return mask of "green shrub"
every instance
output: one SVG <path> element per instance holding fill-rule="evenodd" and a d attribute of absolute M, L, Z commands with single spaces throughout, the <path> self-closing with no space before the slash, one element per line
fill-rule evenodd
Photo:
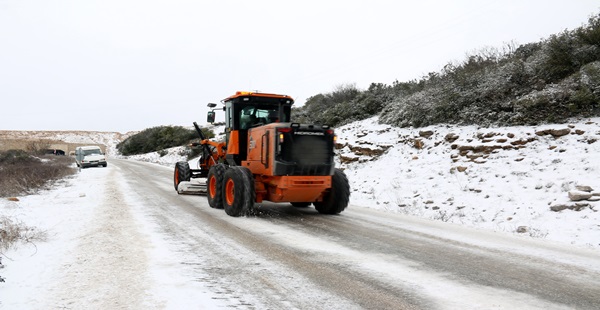
<path fill-rule="evenodd" d="M 600 15 L 596 15 L 589 18 L 588 25 L 578 28 L 575 33 L 580 41 L 584 44 L 593 46 L 600 47 Z M 598 52 L 598 50 L 595 51 Z"/>
<path fill-rule="evenodd" d="M 299 109 L 294 109 L 293 119 L 295 122 L 308 123 L 316 123 L 334 126 L 338 125 L 346 117 L 343 112 L 349 109 L 354 109 L 354 107 L 350 107 L 356 98 L 361 92 L 355 85 L 339 85 L 332 92 L 324 94 L 319 94 L 308 98 L 304 106 L 298 110 Z"/>
<path fill-rule="evenodd" d="M 196 131 L 192 129 L 188 129 L 180 126 L 159 126 L 157 127 L 149 128 L 129 137 L 117 145 L 117 149 L 124 155 L 132 155 L 143 154 L 162 150 L 173 147 L 185 145 L 194 139 L 198 139 L 198 135 Z M 214 137 L 214 133 L 211 131 L 203 129 L 204 135 L 208 138 Z"/>
<path fill-rule="evenodd" d="M 395 81 L 391 86 L 375 82 L 366 90 L 359 90 L 353 85 L 340 85 L 330 93 L 318 94 L 309 98 L 303 107 L 292 109 L 293 121 L 308 123 L 320 123 L 337 126 L 379 114 L 381 122 L 396 126 L 425 126 L 442 123 L 454 124 L 503 125 L 522 125 L 546 122 L 564 122 L 568 117 L 600 115 L 598 104 L 600 100 L 600 13 L 590 18 L 588 24 L 572 31 L 564 31 L 539 42 L 525 44 L 517 47 L 511 42 L 501 49 L 484 48 L 469 55 L 461 62 L 448 63 L 440 72 L 431 72 L 420 79 L 402 83 Z"/>
<path fill-rule="evenodd" d="M 292 111 L 292 121 L 304 123 L 317 123 L 338 126 L 350 122 L 365 119 L 377 115 L 387 103 L 389 103 L 395 97 L 395 93 L 406 93 L 410 83 L 400 83 L 390 86 L 380 83 L 372 83 L 368 89 L 364 91 L 359 90 L 355 85 L 345 85 L 339 86 L 333 91 L 329 93 L 319 94 L 308 98 L 304 106 L 300 108 L 294 108 Z"/>
<path fill-rule="evenodd" d="M 383 107 L 379 121 L 397 126 L 424 126 L 441 123 L 491 125 L 516 125 L 535 124 L 545 122 L 564 122 L 568 117 L 600 115 L 598 106 L 600 83 L 600 15 L 590 19 L 590 24 L 574 31 L 565 31 L 539 43 L 532 43 L 509 49 L 503 54 L 493 50 L 483 50 L 474 55 L 470 55 L 462 63 L 451 63 L 445 66 L 441 72 L 428 74 L 416 85 L 422 85 L 422 89 L 414 93 L 396 97 Z"/>
<path fill-rule="evenodd" d="M 562 79 L 573 73 L 578 69 L 576 60 L 573 53 L 576 43 L 573 36 L 571 36 L 569 32 L 565 32 L 559 35 L 552 35 L 547 41 L 544 47 L 544 52 L 546 57 L 541 69 L 538 73 L 540 76 L 549 82 L 554 82 Z"/>

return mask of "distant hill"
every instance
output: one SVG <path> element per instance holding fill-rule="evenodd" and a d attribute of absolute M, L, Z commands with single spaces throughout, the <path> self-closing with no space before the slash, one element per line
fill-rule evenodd
<path fill-rule="evenodd" d="M 0 150 L 18 149 L 27 150 L 30 148 L 52 148 L 61 149 L 67 154 L 78 146 L 85 145 L 98 145 L 110 155 L 116 154 L 115 145 L 133 133 L 128 133 L 124 134 L 116 132 L 80 131 L 20 131 L 0 130 Z"/>
<path fill-rule="evenodd" d="M 501 48 L 485 48 L 458 63 L 449 63 L 439 72 L 433 72 L 419 79 L 406 82 L 395 81 L 390 85 L 373 82 L 367 90 L 359 90 L 353 85 L 343 85 L 328 93 L 314 95 L 308 99 L 304 106 L 293 110 L 294 118 L 302 122 L 327 124 L 337 126 L 379 115 L 382 123 L 400 127 L 419 127 L 437 124 L 476 124 L 482 126 L 528 125 L 563 122 L 572 117 L 600 116 L 600 13 L 591 17 L 586 25 L 571 31 L 567 30 L 538 42 L 516 46 L 510 43 Z"/>

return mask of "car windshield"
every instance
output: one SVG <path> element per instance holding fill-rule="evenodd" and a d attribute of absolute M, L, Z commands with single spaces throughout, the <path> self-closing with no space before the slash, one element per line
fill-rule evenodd
<path fill-rule="evenodd" d="M 85 156 L 90 155 L 101 155 L 101 151 L 98 149 L 92 149 L 88 150 L 83 150 L 83 153 Z"/>

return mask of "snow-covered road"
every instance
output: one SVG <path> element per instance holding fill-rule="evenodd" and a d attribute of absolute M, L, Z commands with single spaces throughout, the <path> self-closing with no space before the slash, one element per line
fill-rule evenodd
<path fill-rule="evenodd" d="M 209 309 L 216 308 L 263 309 L 590 309 L 600 308 L 600 251 L 511 235 L 467 228 L 447 223 L 424 220 L 400 214 L 352 206 L 338 216 L 322 216 L 312 208 L 296 208 L 283 204 L 259 204 L 252 216 L 237 218 L 228 217 L 223 210 L 210 209 L 204 196 L 177 195 L 172 186 L 172 169 L 154 164 L 113 159 L 107 168 L 83 169 L 69 186 L 46 194 L 43 202 L 29 196 L 13 206 L 15 215 L 32 218 L 48 210 L 42 206 L 61 204 L 37 225 L 49 232 L 49 241 L 38 244 L 35 256 L 28 245 L 6 254 L 13 260 L 5 262 L 4 276 L 8 282 L 0 285 L 0 309 L 41 309 L 54 308 L 77 309 Z"/>

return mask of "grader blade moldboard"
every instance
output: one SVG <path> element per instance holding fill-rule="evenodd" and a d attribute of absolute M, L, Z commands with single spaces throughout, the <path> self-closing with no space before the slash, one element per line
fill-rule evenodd
<path fill-rule="evenodd" d="M 202 182 L 189 182 L 183 181 L 185 182 L 181 182 L 178 186 L 178 190 L 177 190 L 179 194 L 185 194 L 202 195 L 206 195 L 207 192 L 207 188 L 206 183 Z"/>

